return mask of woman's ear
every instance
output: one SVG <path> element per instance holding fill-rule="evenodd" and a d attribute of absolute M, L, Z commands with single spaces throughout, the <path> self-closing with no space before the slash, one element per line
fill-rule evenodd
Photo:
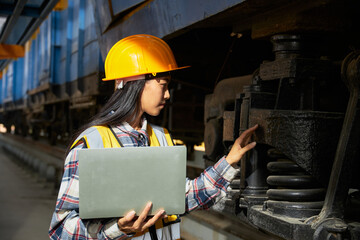
<path fill-rule="evenodd" d="M 119 80 L 115 80 L 114 90 L 116 91 L 119 83 Z"/>

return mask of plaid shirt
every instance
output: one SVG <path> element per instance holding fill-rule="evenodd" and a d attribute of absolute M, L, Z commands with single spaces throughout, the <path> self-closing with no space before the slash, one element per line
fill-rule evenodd
<path fill-rule="evenodd" d="M 79 144 L 70 152 L 66 158 L 64 166 L 64 172 L 56 204 L 56 208 L 53 214 L 48 236 L 52 239 L 125 239 L 130 237 L 119 230 L 117 223 L 117 219 L 96 219 L 86 220 L 79 218 L 79 189 L 78 162 L 77 153 L 78 149 L 85 148 L 84 144 Z M 226 190 L 230 182 L 238 171 L 230 166 L 223 157 L 212 167 L 207 168 L 199 177 L 193 180 L 186 179 L 186 213 L 197 209 L 206 209 L 213 205 L 218 200 L 226 195 Z M 146 130 L 147 122 L 145 119 L 141 130 L 136 131 L 129 124 L 125 123 L 113 129 L 119 139 L 124 147 L 138 147 L 149 146 L 149 138 Z M 83 133 L 87 133 L 92 130 L 90 128 Z"/>

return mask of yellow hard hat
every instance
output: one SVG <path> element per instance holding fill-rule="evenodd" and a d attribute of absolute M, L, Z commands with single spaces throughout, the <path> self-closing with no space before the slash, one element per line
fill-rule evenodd
<path fill-rule="evenodd" d="M 178 67 L 173 54 L 169 46 L 161 39 L 152 35 L 142 34 L 127 37 L 117 42 L 109 51 L 105 61 L 105 77 L 101 80 L 108 81 L 106 80 L 125 79 L 131 77 L 142 75 L 150 75 L 154 77 L 159 73 L 167 72 L 179 69 L 185 68 L 187 67 Z"/>

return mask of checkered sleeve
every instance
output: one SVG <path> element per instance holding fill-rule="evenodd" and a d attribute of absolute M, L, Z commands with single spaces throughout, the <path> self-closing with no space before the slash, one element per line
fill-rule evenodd
<path fill-rule="evenodd" d="M 125 239 L 129 236 L 119 230 L 117 223 L 117 219 L 98 219 L 84 220 L 79 217 L 79 188 L 78 165 L 77 151 L 85 146 L 81 143 L 67 155 L 64 166 L 64 172 L 58 196 L 55 210 L 52 217 L 49 232 L 50 239 L 72 239 L 76 240 L 91 239 Z"/>
<path fill-rule="evenodd" d="M 224 156 L 213 166 L 208 168 L 197 178 L 193 180 L 187 179 L 186 182 L 186 211 L 189 212 L 199 208 L 206 209 L 210 207 L 223 197 L 226 195 L 227 188 L 231 181 L 235 176 L 239 170 L 234 168 L 228 164 Z"/>

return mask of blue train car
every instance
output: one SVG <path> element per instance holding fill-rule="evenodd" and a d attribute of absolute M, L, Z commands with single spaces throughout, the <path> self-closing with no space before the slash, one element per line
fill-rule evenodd
<path fill-rule="evenodd" d="M 3 81 L 3 76 L 1 72 L 0 81 L 0 107 L 1 111 L 3 111 L 2 106 L 2 101 L 3 103 L 2 98 L 2 89 L 3 89 L 2 85 Z"/>
<path fill-rule="evenodd" d="M 4 110 L 10 110 L 21 107 L 24 94 L 23 89 L 23 73 L 24 59 L 20 58 L 8 65 L 8 66 L 3 73 L 2 87 L 3 93 L 2 91 L 3 100 L 2 98 Z"/>
<path fill-rule="evenodd" d="M 4 70 L 1 81 L 1 92 L 0 94 L 1 98 L 2 120 L 9 131 L 12 125 L 18 126 L 17 133 L 21 133 L 23 124 L 24 126 L 23 110 L 25 106 L 26 102 L 26 84 L 24 84 L 24 58 L 20 58 L 10 63 Z"/>
<path fill-rule="evenodd" d="M 14 64 L 12 63 L 8 65 L 8 66 L 3 73 L 2 92 L 3 105 L 6 110 L 6 106 L 10 104 L 13 100 L 13 92 L 14 86 L 13 88 L 14 80 L 13 82 Z"/>
<path fill-rule="evenodd" d="M 52 11 L 42 23 L 34 34 L 25 44 L 25 56 L 11 62 L 3 72 L 1 84 L 1 102 L 3 111 L 3 123 L 8 127 L 15 124 L 16 129 L 24 134 L 31 133 L 35 139 L 41 135 L 48 136 L 54 144 L 57 139 L 66 138 L 70 130 L 77 127 L 88 116 L 89 111 L 94 113 L 104 100 L 102 96 L 112 91 L 113 83 L 100 83 L 103 76 L 103 64 L 96 32 L 93 5 L 88 1 L 81 0 L 77 1 L 68 1 L 65 8 Z"/>

